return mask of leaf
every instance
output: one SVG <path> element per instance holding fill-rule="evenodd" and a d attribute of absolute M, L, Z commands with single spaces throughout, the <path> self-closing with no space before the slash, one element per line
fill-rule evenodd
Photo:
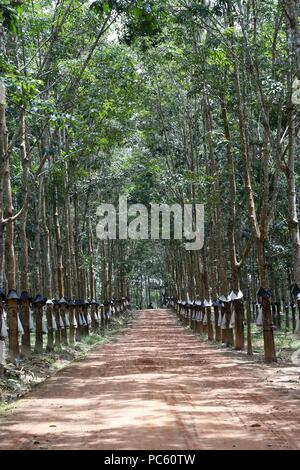
<path fill-rule="evenodd" d="M 134 7 L 130 9 L 130 13 L 135 17 L 138 18 L 142 15 L 142 11 L 141 9 L 137 7 Z"/>

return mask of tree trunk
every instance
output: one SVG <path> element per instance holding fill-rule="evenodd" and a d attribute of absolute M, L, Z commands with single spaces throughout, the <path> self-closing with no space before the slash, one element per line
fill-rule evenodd
<path fill-rule="evenodd" d="M 27 205 L 20 217 L 20 228 L 21 250 L 22 254 L 21 259 L 21 279 L 20 286 L 22 291 L 28 291 L 28 273 L 29 269 L 28 254 L 28 244 L 26 228 L 27 224 L 27 220 L 28 210 Z M 30 161 L 27 156 L 26 147 L 26 134 L 25 113 L 24 109 L 21 109 L 20 114 L 20 152 L 22 164 L 22 188 L 23 194 L 28 194 L 28 176 Z"/>
<path fill-rule="evenodd" d="M 21 303 L 21 315 L 22 325 L 24 330 L 24 334 L 22 335 L 21 344 L 21 352 L 22 356 L 26 356 L 30 354 L 31 352 L 30 330 L 30 326 L 29 319 L 30 319 L 29 302 L 28 300 L 22 300 Z"/>
<path fill-rule="evenodd" d="M 40 217 L 41 211 L 42 189 L 42 181 L 40 178 L 37 184 L 38 197 L 35 199 L 34 208 L 34 223 L 35 227 L 34 244 L 34 274 L 35 290 L 36 294 L 40 294 L 42 285 L 41 282 L 41 250 Z"/>
<path fill-rule="evenodd" d="M 300 288 L 300 236 L 298 215 L 297 206 L 297 200 L 295 170 L 295 165 L 297 148 L 296 113 L 295 104 L 293 98 L 293 81 L 291 73 L 292 67 L 292 61 L 293 53 L 295 53 L 298 87 L 299 89 L 300 73 L 300 31 L 297 10 L 296 11 L 297 3 L 293 0 L 283 0 L 284 8 L 287 20 L 287 38 L 289 57 L 289 68 L 287 77 L 288 87 L 288 115 L 289 137 L 288 161 L 284 168 L 287 180 L 288 212 L 288 222 L 292 246 L 293 273 L 295 284 Z M 298 308 L 300 316 L 300 302 L 298 299 Z"/>
<path fill-rule="evenodd" d="M 17 311 L 17 301 L 13 300 L 8 300 L 8 326 L 9 332 L 8 330 L 9 338 L 9 351 L 8 353 L 9 361 L 14 362 L 19 356 L 18 330 Z"/>
<path fill-rule="evenodd" d="M 54 217 L 55 232 L 56 240 L 56 246 L 57 268 L 58 289 L 58 293 L 60 298 L 64 297 L 64 273 L 62 253 L 62 248 L 61 235 L 59 219 L 58 204 L 58 195 L 57 188 L 55 188 L 55 194 Z"/>
<path fill-rule="evenodd" d="M 246 195 L 249 222 L 253 240 L 256 244 L 256 248 L 260 277 L 261 288 L 268 290 L 268 280 L 265 262 L 264 243 L 267 235 L 266 204 L 266 198 L 268 191 L 265 186 L 266 182 L 264 178 L 264 186 L 262 189 L 262 224 L 263 230 L 260 230 L 258 222 L 252 186 L 250 168 L 248 143 L 245 117 L 244 112 L 237 59 L 235 57 L 234 62 L 234 70 L 235 84 L 237 99 L 237 106 L 242 158 L 244 186 Z M 265 358 L 266 362 L 270 362 L 270 359 L 276 361 L 274 339 L 272 325 L 270 319 L 271 315 L 269 301 L 266 297 L 263 302 L 263 311 L 265 327 L 264 330 L 264 342 Z M 264 169 L 264 177 L 268 170 Z M 266 152 L 264 156 L 266 159 Z"/>
<path fill-rule="evenodd" d="M 15 261 L 14 238 L 14 222 L 10 220 L 13 216 L 13 205 L 11 188 L 11 184 L 9 162 L 7 159 L 6 162 L 4 176 L 4 206 L 5 208 L 4 215 L 8 220 L 6 225 L 5 248 L 6 275 L 7 281 L 8 289 L 16 289 L 16 265 Z"/>
<path fill-rule="evenodd" d="M 54 347 L 54 339 L 53 320 L 53 306 L 51 303 L 49 306 L 48 304 L 46 308 L 47 328 L 48 332 L 47 337 L 47 346 L 46 348 L 48 352 L 49 352 L 53 351 Z"/>

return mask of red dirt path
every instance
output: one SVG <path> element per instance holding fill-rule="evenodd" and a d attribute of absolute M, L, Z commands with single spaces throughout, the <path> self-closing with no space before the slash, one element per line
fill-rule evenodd
<path fill-rule="evenodd" d="M 113 343 L 97 347 L 82 361 L 70 365 L 38 387 L 17 403 L 14 409 L 0 419 L 0 449 L 103 449 L 107 450 L 140 449 L 168 450 L 203 449 L 300 449 L 300 393 L 273 389 L 265 385 L 257 373 L 255 364 L 227 356 L 219 350 L 202 343 L 178 325 L 175 316 L 161 309 L 137 313 L 128 329 Z"/>

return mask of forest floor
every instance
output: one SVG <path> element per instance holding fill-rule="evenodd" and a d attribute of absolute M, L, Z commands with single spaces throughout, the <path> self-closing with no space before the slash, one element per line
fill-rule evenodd
<path fill-rule="evenodd" d="M 180 326 L 174 314 L 165 310 L 150 310 L 136 313 L 125 332 L 119 335 L 115 342 L 94 347 L 83 360 L 71 364 L 37 387 L 16 403 L 0 417 L 0 449 L 103 449 L 107 450 L 138 449 L 182 449 L 300 449 L 300 386 L 295 377 L 300 376 L 300 369 L 294 366 L 258 364 L 255 359 L 231 353 L 199 341 L 192 333 Z M 289 378 L 280 380 L 293 374 L 292 384 Z"/>

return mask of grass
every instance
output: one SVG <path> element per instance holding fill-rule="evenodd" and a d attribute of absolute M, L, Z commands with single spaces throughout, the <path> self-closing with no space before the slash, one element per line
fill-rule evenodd
<path fill-rule="evenodd" d="M 116 338 L 127 326 L 132 317 L 132 313 L 129 312 L 118 317 L 113 318 L 110 323 L 106 328 L 105 331 L 98 334 L 93 333 L 88 336 L 82 338 L 81 341 L 72 346 L 65 346 L 58 350 L 51 352 L 44 352 L 41 354 L 32 353 L 29 357 L 19 360 L 17 364 L 7 364 L 5 367 L 5 372 L 4 376 L 0 377 L 0 414 L 6 411 L 10 404 L 17 399 L 22 396 L 37 384 L 42 382 L 66 365 L 73 361 L 79 361 L 83 359 L 91 349 L 99 345 L 115 341 Z"/>
<path fill-rule="evenodd" d="M 275 349 L 276 347 L 277 358 L 282 361 L 287 363 L 291 362 L 291 358 L 292 354 L 300 348 L 300 339 L 295 337 L 291 331 L 286 331 L 284 328 L 280 330 L 276 329 L 274 331 Z M 259 354 L 263 354 L 264 349 L 263 340 L 263 333 L 262 328 L 254 326 L 252 328 L 252 337 L 253 351 Z"/>

